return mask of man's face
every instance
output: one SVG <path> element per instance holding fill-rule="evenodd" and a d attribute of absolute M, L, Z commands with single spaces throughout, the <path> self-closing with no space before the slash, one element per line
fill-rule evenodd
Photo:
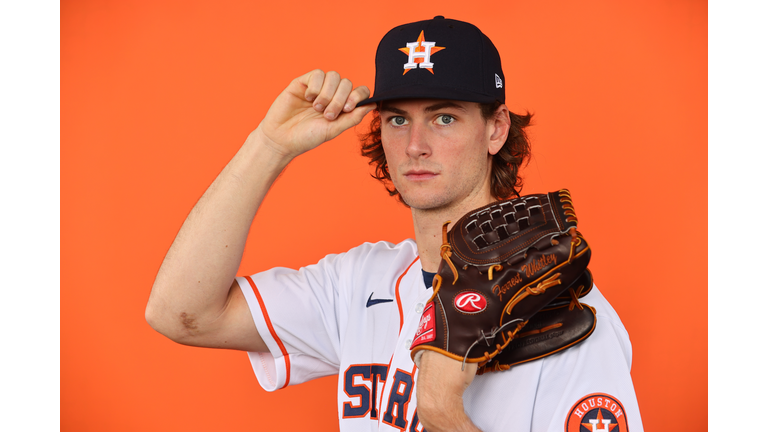
<path fill-rule="evenodd" d="M 401 100 L 384 102 L 380 111 L 382 127 L 382 141 L 392 181 L 406 204 L 415 209 L 425 210 L 449 208 L 456 206 L 480 206 L 492 201 L 490 187 L 491 155 L 497 152 L 493 138 L 497 128 L 494 121 L 487 121 L 483 118 L 479 104 L 470 102 L 435 100 Z"/>

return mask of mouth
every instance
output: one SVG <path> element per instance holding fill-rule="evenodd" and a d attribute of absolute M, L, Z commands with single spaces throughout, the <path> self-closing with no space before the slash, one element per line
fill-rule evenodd
<path fill-rule="evenodd" d="M 437 173 L 426 170 L 409 170 L 404 175 L 408 180 L 413 181 L 422 181 L 429 180 L 436 177 L 439 174 Z"/>

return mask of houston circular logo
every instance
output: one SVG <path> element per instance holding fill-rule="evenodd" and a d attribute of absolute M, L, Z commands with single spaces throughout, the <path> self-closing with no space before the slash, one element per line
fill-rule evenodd
<path fill-rule="evenodd" d="M 622 405 L 616 398 L 607 394 L 598 393 L 594 393 L 581 398 L 570 410 L 566 418 L 565 427 L 565 432 L 625 432 L 628 430 L 627 425 L 626 414 Z"/>
<path fill-rule="evenodd" d="M 487 307 L 487 302 L 485 298 L 476 292 L 467 291 L 459 293 L 455 298 L 454 303 L 455 308 L 460 311 L 465 313 L 472 314 L 482 312 Z"/>

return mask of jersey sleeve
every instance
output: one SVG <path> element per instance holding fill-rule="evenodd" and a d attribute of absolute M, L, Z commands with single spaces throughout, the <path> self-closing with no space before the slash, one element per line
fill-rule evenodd
<path fill-rule="evenodd" d="M 328 255 L 316 264 L 296 270 L 285 268 L 276 268 L 250 276 L 238 277 L 237 281 L 247 301 L 257 329 L 269 349 L 267 353 L 248 352 L 249 358 L 260 385 L 269 392 L 323 376 L 337 374 L 339 365 L 339 333 L 338 320 L 340 293 L 345 282 L 340 275 L 346 275 L 345 262 L 348 255 L 344 254 Z"/>
<path fill-rule="evenodd" d="M 631 376 L 632 349 L 628 334 L 615 311 L 596 288 L 582 301 L 595 307 L 598 323 L 593 334 L 583 343 L 560 354 L 550 356 L 542 361 L 539 386 L 536 393 L 532 430 L 553 431 L 581 431 L 583 426 L 588 430 L 593 430 L 592 423 L 600 430 L 613 430 L 619 424 L 619 430 L 643 431 L 638 404 Z"/>
<path fill-rule="evenodd" d="M 592 335 L 580 344 L 544 358 L 514 366 L 508 371 L 487 373 L 477 377 L 464 394 L 465 408 L 473 421 L 482 430 L 500 430 L 498 425 L 505 425 L 507 430 L 559 432 L 581 432 L 587 430 L 613 430 L 639 432 L 643 430 L 638 404 L 630 372 L 632 355 L 632 347 L 627 333 L 617 314 L 594 286 L 592 292 L 580 300 L 596 308 L 597 324 Z"/>

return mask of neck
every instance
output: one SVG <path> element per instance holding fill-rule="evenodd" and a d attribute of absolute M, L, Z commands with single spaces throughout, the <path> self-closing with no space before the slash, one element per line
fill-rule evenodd
<path fill-rule="evenodd" d="M 414 225 L 414 232 L 422 267 L 427 272 L 437 272 L 440 261 L 440 247 L 443 243 L 442 234 L 443 223 L 450 221 L 447 230 L 451 229 L 460 218 L 470 211 L 488 204 L 495 200 L 489 196 L 482 199 L 468 200 L 458 205 L 445 208 L 424 210 L 411 208 Z"/>

